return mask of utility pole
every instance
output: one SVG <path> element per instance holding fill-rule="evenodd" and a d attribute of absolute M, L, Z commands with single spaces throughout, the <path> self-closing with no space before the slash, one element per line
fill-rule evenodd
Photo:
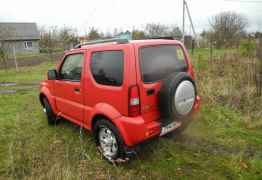
<path fill-rule="evenodd" d="M 185 32 L 185 0 L 183 0 L 183 17 L 182 24 L 183 22 L 182 27 L 182 42 L 184 42 Z"/>
<path fill-rule="evenodd" d="M 182 33 L 183 33 L 182 37 L 182 41 L 184 42 L 185 32 L 185 14 L 186 12 L 189 18 L 191 28 L 193 32 L 195 38 L 197 37 L 193 23 L 191 16 L 190 11 L 187 4 L 186 0 L 183 0 L 183 18 L 182 22 L 183 20 L 182 29 Z M 197 46 L 199 46 L 198 41 L 197 42 Z"/>
<path fill-rule="evenodd" d="M 195 30 L 191 16 L 188 6 L 185 0 L 184 0 L 186 9 L 187 11 L 188 16 L 190 21 L 191 27 L 193 31 L 195 38 L 196 36 L 196 34 Z"/>

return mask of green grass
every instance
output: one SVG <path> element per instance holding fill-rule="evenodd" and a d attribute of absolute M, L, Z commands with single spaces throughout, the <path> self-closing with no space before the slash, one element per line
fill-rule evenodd
<path fill-rule="evenodd" d="M 45 56 L 48 54 L 40 53 L 23 53 L 21 54 L 17 53 L 16 55 L 17 59 L 22 58 L 37 57 L 44 55 L 42 56 Z"/>
<path fill-rule="evenodd" d="M 20 59 L 29 60 L 33 58 L 43 58 L 47 59 L 49 58 L 49 54 L 47 53 L 21 53 L 19 54 L 20 53 L 16 54 L 16 57 L 19 62 Z M 54 52 L 54 54 L 57 53 L 63 53 L 63 51 L 58 51 Z M 12 60 L 13 56 L 13 55 L 10 55 L 9 59 L 10 57 Z"/>
<path fill-rule="evenodd" d="M 31 91 L 22 94 L 8 95 L 0 95 L 0 102 L 1 107 L 0 114 L 0 143 L 1 147 L 0 156 L 0 173 L 3 177 L 8 177 L 17 179 L 26 178 L 53 178 L 59 176 L 69 179 L 79 178 L 82 176 L 86 177 L 90 174 L 94 177 L 113 177 L 134 178 L 143 177 L 151 179 L 158 178 L 173 178 L 190 179 L 192 178 L 203 179 L 210 177 L 217 179 L 237 179 L 241 178 L 246 179 L 255 179 L 262 175 L 261 156 L 262 158 L 262 132 L 258 130 L 248 130 L 243 127 L 241 121 L 241 116 L 235 112 L 223 107 L 211 107 L 203 106 L 198 118 L 181 137 L 170 139 L 162 138 L 155 142 L 146 146 L 138 156 L 131 162 L 123 166 L 117 167 L 112 166 L 105 162 L 97 153 L 94 142 L 88 132 L 83 132 L 83 139 L 80 138 L 79 127 L 73 125 L 67 122 L 63 122 L 55 127 L 48 126 L 38 101 L 37 92 Z"/>
<path fill-rule="evenodd" d="M 32 68 L 26 67 L 20 67 L 18 72 L 15 71 L 15 69 L 0 70 L 0 82 L 14 82 L 21 83 L 26 82 L 39 81 L 45 78 L 48 69 L 56 68 L 54 67 L 56 66 L 52 63 L 51 62 L 47 63 L 43 63 L 37 66 L 31 67 Z"/>
<path fill-rule="evenodd" d="M 68 122 L 62 122 L 56 126 L 49 126 L 39 104 L 38 97 L 38 90 L 34 88 L 33 89 L 16 93 L 11 95 L 0 95 L 0 179 L 113 179 L 231 179 L 261 179 L 262 175 L 262 130 L 260 126 L 255 126 L 251 128 L 246 127 L 244 114 L 236 109 L 226 105 L 222 105 L 218 103 L 211 103 L 205 99 L 200 111 L 195 120 L 181 136 L 169 138 L 161 138 L 150 143 L 144 146 L 139 154 L 130 163 L 119 166 L 113 166 L 104 161 L 98 153 L 92 138 L 91 134 L 85 131 L 81 135 L 80 128 Z M 7 72 L 0 70 L 0 82 L 23 82 L 38 81 L 44 78 L 46 71 L 55 66 L 49 63 L 36 66 L 23 68 L 17 73 L 12 69 Z"/>
<path fill-rule="evenodd" d="M 213 48 L 212 50 L 212 54 L 210 48 L 198 48 L 194 50 L 194 54 L 190 48 L 189 52 L 191 59 L 192 63 L 194 64 L 194 68 L 196 71 L 206 69 L 208 68 L 208 64 L 207 61 L 212 58 L 221 57 L 226 53 L 232 53 L 237 52 L 237 49 L 217 49 Z"/>

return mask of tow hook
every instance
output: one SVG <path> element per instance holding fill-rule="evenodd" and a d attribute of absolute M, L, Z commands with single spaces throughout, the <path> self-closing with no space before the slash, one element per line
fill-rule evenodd
<path fill-rule="evenodd" d="M 56 116 L 57 121 L 61 116 L 62 113 L 60 112 L 58 112 Z"/>
<path fill-rule="evenodd" d="M 105 157 L 107 160 L 114 165 L 117 165 L 126 163 L 130 160 L 129 156 L 130 157 L 131 150 L 130 152 L 126 152 L 126 157 L 124 158 L 119 158 L 115 159 L 107 158 Z M 104 158 L 103 154 L 102 150 L 100 146 L 97 146 L 99 152 L 100 152 L 102 158 L 103 156 Z M 134 154 L 132 151 L 132 155 Z"/>

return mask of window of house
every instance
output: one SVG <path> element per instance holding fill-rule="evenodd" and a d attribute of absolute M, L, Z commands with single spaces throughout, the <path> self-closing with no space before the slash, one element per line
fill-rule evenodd
<path fill-rule="evenodd" d="M 31 49 L 33 45 L 32 42 L 33 41 L 26 41 L 25 40 L 24 45 L 26 49 Z"/>
<path fill-rule="evenodd" d="M 121 86 L 123 81 L 123 73 L 124 65 L 123 58 L 124 60 L 124 55 L 122 51 L 104 51 L 102 52 L 96 52 L 92 54 L 91 65 L 91 71 L 94 78 L 97 83 L 105 85 L 116 86 Z"/>
<path fill-rule="evenodd" d="M 59 76 L 61 80 L 78 81 L 80 81 L 82 72 L 83 62 L 83 54 L 71 54 L 73 55 L 68 55 L 65 59 L 60 70 L 60 72 Z"/>

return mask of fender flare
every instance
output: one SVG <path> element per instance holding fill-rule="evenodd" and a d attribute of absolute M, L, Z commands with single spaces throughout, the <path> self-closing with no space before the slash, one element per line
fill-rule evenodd
<path fill-rule="evenodd" d="M 103 117 L 107 119 L 109 121 L 114 125 L 116 126 L 116 127 L 119 131 L 122 137 L 125 144 L 130 144 L 130 140 L 127 138 L 128 136 L 127 132 L 126 132 L 124 127 L 122 123 L 116 120 L 122 116 L 114 107 L 109 104 L 105 103 L 97 103 L 94 108 L 94 112 L 91 117 L 91 121 L 89 125 L 88 123 L 88 128 L 89 126 L 92 132 L 96 121 L 99 121 L 99 118 L 103 118 Z M 96 118 L 97 116 L 98 118 Z"/>
<path fill-rule="evenodd" d="M 98 116 L 103 116 L 107 118 L 108 120 L 112 121 L 117 118 L 122 116 L 112 105 L 105 103 L 99 103 L 95 105 L 90 119 L 91 119 L 90 124 L 88 124 L 88 128 L 89 126 L 92 131 L 93 127 L 93 126 L 95 122 L 94 122 Z"/>
<path fill-rule="evenodd" d="M 42 102 L 41 100 L 42 96 L 45 96 L 50 104 L 52 109 L 54 113 L 57 113 L 58 110 L 57 109 L 55 101 L 55 97 L 51 94 L 50 90 L 46 87 L 42 87 L 40 91 L 39 97 L 41 104 Z"/>

